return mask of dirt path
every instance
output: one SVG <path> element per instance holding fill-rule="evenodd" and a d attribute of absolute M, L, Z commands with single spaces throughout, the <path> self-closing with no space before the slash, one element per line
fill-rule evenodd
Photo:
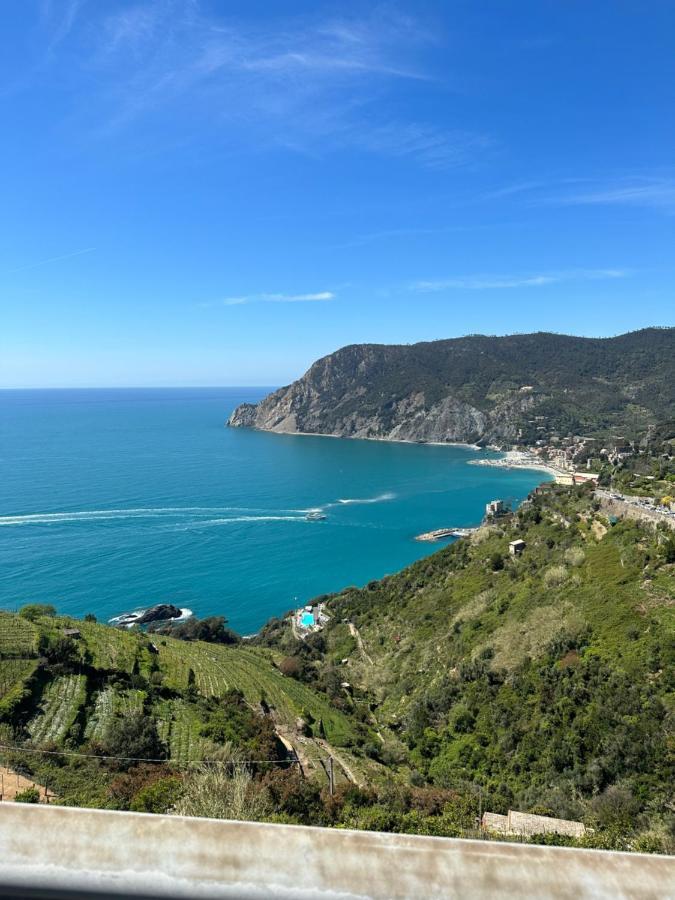
<path fill-rule="evenodd" d="M 369 665 L 373 666 L 374 664 L 372 659 L 365 649 L 364 643 L 359 631 L 355 625 L 350 622 L 349 625 L 350 634 L 356 639 L 357 645 L 362 655 Z"/>
<path fill-rule="evenodd" d="M 363 781 L 355 775 L 353 771 L 342 756 L 325 740 L 318 738 L 314 738 L 314 742 L 318 745 L 330 756 L 336 761 L 343 771 L 348 780 L 360 787 L 363 787 Z"/>
<path fill-rule="evenodd" d="M 276 715 L 271 714 L 275 729 L 276 734 L 284 745 L 288 752 L 296 756 L 300 764 L 302 771 L 306 774 L 315 768 L 313 762 L 306 754 L 302 746 L 302 743 L 297 733 L 287 725 L 279 721 Z"/>
<path fill-rule="evenodd" d="M 301 640 L 300 634 L 297 629 L 296 616 L 295 610 L 291 617 L 291 623 L 292 633 L 295 639 Z"/>
<path fill-rule="evenodd" d="M 6 801 L 13 801 L 17 794 L 29 789 L 34 788 L 38 789 L 41 803 L 49 802 L 54 800 L 55 796 L 51 790 L 42 785 L 38 784 L 31 779 L 26 778 L 8 767 L 0 766 L 0 799 Z"/>

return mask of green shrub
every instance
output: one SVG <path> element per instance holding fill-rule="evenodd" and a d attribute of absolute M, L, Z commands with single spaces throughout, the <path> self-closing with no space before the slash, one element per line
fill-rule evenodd
<path fill-rule="evenodd" d="M 158 780 L 142 788 L 133 798 L 129 807 L 132 811 L 152 813 L 165 813 L 172 809 L 180 797 L 182 788 L 182 782 L 180 778 L 174 776 L 170 776 Z"/>
<path fill-rule="evenodd" d="M 19 610 L 19 615 L 33 622 L 42 617 L 54 617 L 56 614 L 56 608 L 50 604 L 33 603 L 25 605 Z"/>
<path fill-rule="evenodd" d="M 38 789 L 34 787 L 30 787 L 16 794 L 15 798 L 15 802 L 32 804 L 36 804 L 40 802 L 40 794 Z"/>

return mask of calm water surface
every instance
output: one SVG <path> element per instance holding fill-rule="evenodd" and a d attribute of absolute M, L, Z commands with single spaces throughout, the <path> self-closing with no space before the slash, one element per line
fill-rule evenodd
<path fill-rule="evenodd" d="M 543 479 L 540 473 L 466 465 L 483 454 L 469 449 L 269 434 L 223 427 L 228 415 L 239 402 L 259 400 L 268 389 L 217 388 L 207 389 L 0 391 L 0 607 L 11 609 L 30 601 L 51 602 L 62 612 L 77 615 L 93 612 L 102 619 L 162 601 L 193 609 L 196 615 L 224 614 L 236 630 L 247 634 L 300 601 L 391 573 L 437 548 L 413 541 L 414 535 L 437 527 L 477 525 L 486 502 L 499 496 L 518 502 Z M 306 512 L 319 508 L 326 514 L 324 521 L 307 521 Z"/>

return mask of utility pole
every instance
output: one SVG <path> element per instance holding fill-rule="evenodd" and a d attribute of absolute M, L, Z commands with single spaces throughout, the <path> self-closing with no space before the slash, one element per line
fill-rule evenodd
<path fill-rule="evenodd" d="M 334 778 L 333 757 L 329 756 L 328 762 L 329 788 L 330 795 L 333 796 L 334 794 Z"/>

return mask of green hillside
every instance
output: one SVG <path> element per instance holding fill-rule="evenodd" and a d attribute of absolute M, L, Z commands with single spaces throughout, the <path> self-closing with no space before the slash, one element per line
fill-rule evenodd
<path fill-rule="evenodd" d="M 332 618 L 316 654 L 295 645 L 278 622 L 269 626 L 262 639 L 297 654 L 303 678 L 320 686 L 334 672 L 358 686 L 383 740 L 371 753 L 411 784 L 481 792 L 484 810 L 544 810 L 555 816 L 611 823 L 625 835 L 654 828 L 664 834 L 674 827 L 671 807 L 675 650 L 675 541 L 672 532 L 655 530 L 628 521 L 611 524 L 596 511 L 589 490 L 545 487 L 510 520 L 483 529 L 401 572 L 360 590 L 350 589 L 330 599 Z M 507 545 L 516 538 L 527 543 L 522 556 L 511 557 Z M 359 635 L 360 643 L 349 635 L 349 627 Z"/>
<path fill-rule="evenodd" d="M 110 792 L 121 769 L 143 767 L 143 760 L 165 760 L 160 766 L 162 776 L 181 775 L 204 760 L 255 759 L 258 774 L 277 767 L 283 772 L 299 758 L 304 778 L 327 784 L 328 758 L 335 754 L 335 783 L 361 778 L 357 773 L 377 770 L 377 765 L 368 759 L 359 760 L 359 746 L 365 742 L 367 729 L 330 704 L 327 696 L 281 674 L 270 651 L 258 648 L 180 641 L 170 636 L 120 630 L 97 623 L 56 616 L 47 608 L 32 606 L 23 614 L 2 613 L 0 622 L 0 744 L 15 750 L 0 750 L 1 760 L 49 785 L 62 802 L 90 805 L 119 805 Z M 135 723 L 147 731 L 142 740 L 119 737 Z M 139 758 L 117 761 L 117 756 Z M 156 780 L 156 772 L 145 779 Z"/>

